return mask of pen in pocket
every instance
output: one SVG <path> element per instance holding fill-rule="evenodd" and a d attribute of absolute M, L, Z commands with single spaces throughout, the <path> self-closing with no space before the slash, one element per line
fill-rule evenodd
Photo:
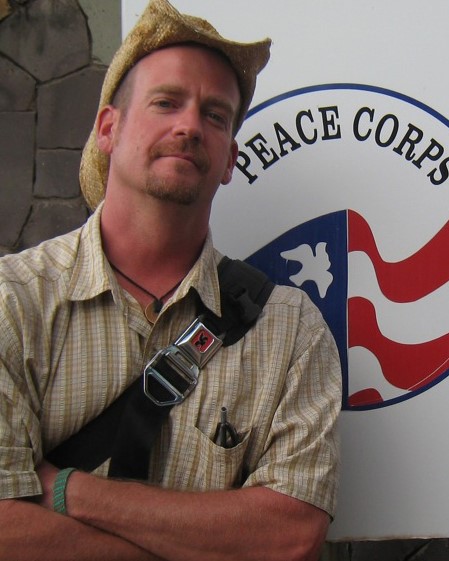
<path fill-rule="evenodd" d="M 214 439 L 215 444 L 224 448 L 231 448 L 237 445 L 239 442 L 238 434 L 233 426 L 228 420 L 228 413 L 227 409 L 224 405 L 220 411 L 220 421 L 218 422 L 215 434 Z"/>

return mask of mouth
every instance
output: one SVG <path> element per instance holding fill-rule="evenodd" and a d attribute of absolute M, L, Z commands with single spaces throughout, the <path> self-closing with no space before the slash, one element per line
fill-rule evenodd
<path fill-rule="evenodd" d="M 194 155 L 183 153 L 169 153 L 167 154 L 163 154 L 162 157 L 180 159 L 191 163 L 198 167 L 198 160 Z"/>
<path fill-rule="evenodd" d="M 164 158 L 171 158 L 178 161 L 179 163 L 186 162 L 196 167 L 201 173 L 205 173 L 209 170 L 210 164 L 208 155 L 203 148 L 185 139 L 181 141 L 177 141 L 160 143 L 151 150 L 150 155 L 151 159 Z"/>
<path fill-rule="evenodd" d="M 201 155 L 197 154 L 182 152 L 172 152 L 168 153 L 160 154 L 160 157 L 165 158 L 171 158 L 189 163 L 195 166 L 198 170 L 202 172 L 207 171 L 208 167 L 207 159 Z"/>

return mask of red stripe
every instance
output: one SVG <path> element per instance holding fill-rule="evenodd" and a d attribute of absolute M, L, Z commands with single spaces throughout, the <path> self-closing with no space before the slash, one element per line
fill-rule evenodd
<path fill-rule="evenodd" d="M 370 301 L 360 297 L 349 298 L 348 305 L 348 348 L 360 346 L 366 348 L 376 356 L 380 364 L 384 376 L 388 382 L 397 387 L 406 390 L 416 390 L 428 384 L 449 368 L 449 333 L 434 340 L 418 344 L 404 344 L 392 341 L 384 336 L 380 331 L 378 326 L 374 307 Z"/>
<path fill-rule="evenodd" d="M 381 291 L 390 300 L 396 302 L 408 302 L 415 301 L 434 291 L 449 280 L 449 260 L 447 256 L 447 249 L 449 245 L 449 222 L 424 246 L 413 255 L 399 262 L 385 262 L 381 257 L 377 248 L 375 240 L 369 225 L 362 216 L 352 210 L 348 210 L 348 252 L 361 251 L 366 253 L 373 263 L 376 273 L 378 283 Z"/>

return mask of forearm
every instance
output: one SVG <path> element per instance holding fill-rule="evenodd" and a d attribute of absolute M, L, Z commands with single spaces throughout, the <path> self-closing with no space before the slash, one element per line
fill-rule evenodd
<path fill-rule="evenodd" d="M 87 474 L 75 473 L 70 479 L 67 491 L 67 502 L 69 515 L 82 522 L 122 537 L 163 558 L 172 561 L 220 561 L 230 559 L 244 561 L 281 560 L 312 561 L 317 559 L 328 525 L 328 515 L 319 509 L 297 500 L 261 487 L 248 489 L 199 493 L 169 491 L 132 482 L 120 482 L 97 478 Z"/>
<path fill-rule="evenodd" d="M 28 501 L 20 500 L 1 500 L 0 505 L 0 561 L 43 561 L 103 561 L 107 559 L 111 561 L 157 561 L 158 557 L 152 556 L 134 544 L 93 527 L 88 526 L 68 517 L 54 513 Z"/>

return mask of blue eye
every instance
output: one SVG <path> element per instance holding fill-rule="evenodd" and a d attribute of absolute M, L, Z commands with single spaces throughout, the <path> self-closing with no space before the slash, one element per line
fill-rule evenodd
<path fill-rule="evenodd" d="M 173 107 L 174 103 L 167 99 L 159 99 L 161 100 L 157 100 L 153 103 L 156 105 L 163 108 L 168 108 Z"/>
<path fill-rule="evenodd" d="M 225 119 L 220 115 L 216 113 L 212 112 L 210 114 L 211 118 L 220 122 L 225 122 Z"/>
<path fill-rule="evenodd" d="M 214 111 L 210 111 L 208 114 L 208 118 L 210 119 L 216 124 L 224 128 L 227 128 L 228 122 L 228 121 L 227 117 L 226 117 L 221 114 Z"/>

